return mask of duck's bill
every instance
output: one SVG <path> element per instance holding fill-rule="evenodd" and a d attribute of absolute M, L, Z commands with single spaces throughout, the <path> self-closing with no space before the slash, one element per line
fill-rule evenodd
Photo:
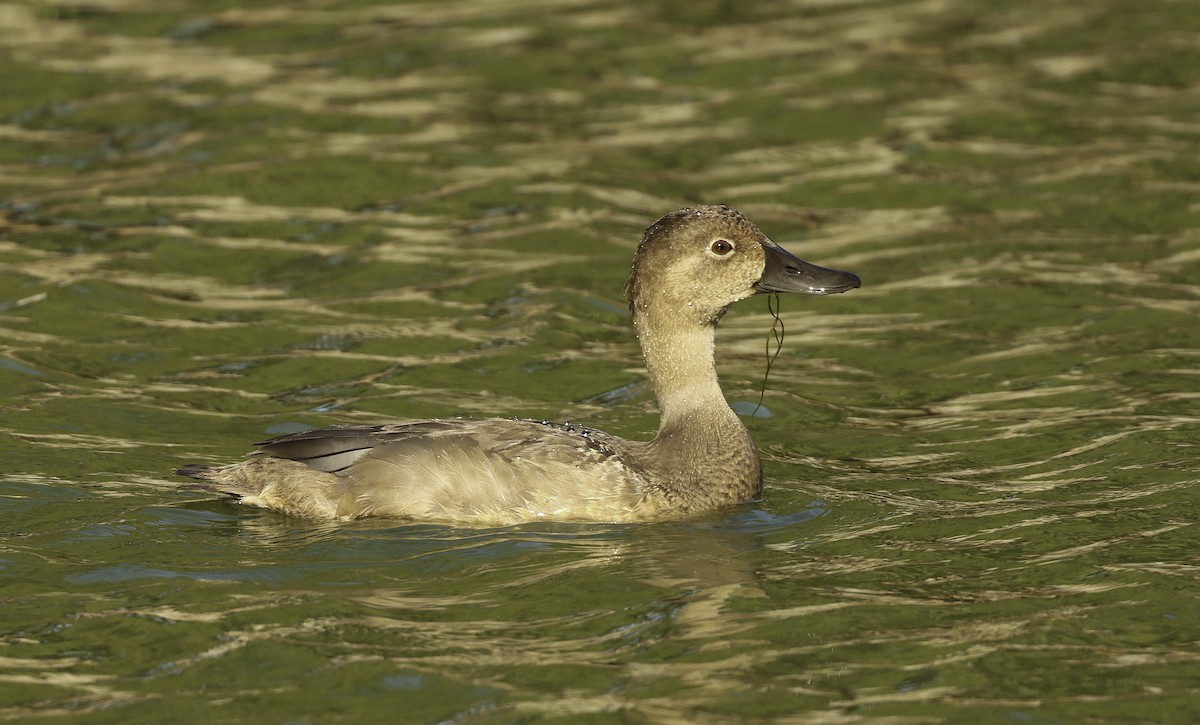
<path fill-rule="evenodd" d="M 765 258 L 765 268 L 761 278 L 754 286 L 760 292 L 782 292 L 824 295 L 843 292 L 860 287 L 861 282 L 858 276 L 850 272 L 821 267 L 799 259 L 778 245 L 764 243 Z"/>

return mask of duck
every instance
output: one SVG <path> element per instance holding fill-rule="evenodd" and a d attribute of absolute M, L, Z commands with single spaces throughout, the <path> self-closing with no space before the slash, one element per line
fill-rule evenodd
<path fill-rule="evenodd" d="M 682 208 L 658 219 L 643 232 L 625 288 L 631 318 L 661 415 L 656 435 L 649 441 L 631 440 L 576 424 L 513 418 L 448 418 L 365 426 L 323 427 L 264 440 L 247 460 L 227 465 L 188 465 L 175 470 L 195 486 L 289 516 L 329 520 L 389 517 L 462 525 L 503 526 L 536 521 L 622 523 L 687 519 L 756 500 L 762 492 L 762 465 L 750 433 L 721 393 L 715 363 L 715 329 L 730 305 L 761 293 L 835 294 L 861 287 L 858 275 L 801 261 L 759 230 L 745 215 L 723 204 Z"/>

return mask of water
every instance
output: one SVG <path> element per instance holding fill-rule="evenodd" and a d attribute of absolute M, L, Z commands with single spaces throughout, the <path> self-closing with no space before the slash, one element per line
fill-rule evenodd
<path fill-rule="evenodd" d="M 1193 722 L 1198 712 L 1200 592 L 1194 487 L 1200 478 L 1200 254 L 1196 15 L 1189 3 L 794 2 L 780 3 L 463 2 L 459 3 L 56 2 L 0 4 L 0 388 L 4 402 L 0 456 L 0 717 L 43 721 L 402 722 Z M 653 433 L 656 416 L 620 292 L 639 232 L 662 213 L 693 202 L 729 202 L 802 257 L 860 273 L 864 287 L 842 297 L 783 299 L 787 336 L 763 401 L 771 416 L 746 419 L 764 455 L 767 479 L 763 502 L 691 522 L 635 526 L 543 525 L 481 530 L 386 520 L 333 525 L 288 519 L 180 488 L 172 466 L 238 459 L 255 440 L 308 426 L 465 414 L 570 419 L 636 438 Z M 721 325 L 718 362 L 729 399 L 751 409 L 758 399 L 771 320 L 763 299 L 740 303 Z"/>

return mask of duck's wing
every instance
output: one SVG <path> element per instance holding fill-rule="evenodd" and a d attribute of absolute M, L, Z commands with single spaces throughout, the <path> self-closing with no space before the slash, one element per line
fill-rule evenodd
<path fill-rule="evenodd" d="M 466 419 L 444 419 L 401 424 L 366 426 L 340 426 L 315 429 L 277 437 L 256 443 L 259 448 L 258 453 L 273 457 L 301 462 L 318 471 L 341 474 L 362 457 L 377 447 L 395 442 L 411 441 L 415 442 L 440 436 L 461 434 L 469 428 L 468 424 L 480 422 Z"/>

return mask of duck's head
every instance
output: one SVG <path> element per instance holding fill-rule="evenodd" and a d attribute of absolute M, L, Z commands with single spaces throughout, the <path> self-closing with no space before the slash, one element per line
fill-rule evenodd
<path fill-rule="evenodd" d="M 715 323 L 732 303 L 758 293 L 787 292 L 822 295 L 843 292 L 859 287 L 861 281 L 853 273 L 821 267 L 798 259 L 762 233 L 754 224 L 736 210 L 721 205 L 686 208 L 665 215 L 646 230 L 636 252 L 626 291 L 631 311 L 636 314 L 654 309 L 661 312 L 680 312 L 701 322 Z"/>

